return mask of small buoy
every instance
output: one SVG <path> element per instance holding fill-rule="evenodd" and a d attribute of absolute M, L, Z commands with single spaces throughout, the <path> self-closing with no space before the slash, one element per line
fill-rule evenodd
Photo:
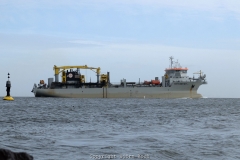
<path fill-rule="evenodd" d="M 145 100 L 145 95 L 144 98 Z"/>
<path fill-rule="evenodd" d="M 10 96 L 6 96 L 2 99 L 4 100 L 13 101 L 14 99 L 14 98 Z"/>
<path fill-rule="evenodd" d="M 13 101 L 14 100 L 13 97 L 10 96 L 10 94 L 11 82 L 9 80 L 10 77 L 9 76 L 11 74 L 8 73 L 8 81 L 6 83 L 6 88 L 7 86 L 6 92 L 7 90 L 7 95 L 2 99 L 4 100 Z"/>

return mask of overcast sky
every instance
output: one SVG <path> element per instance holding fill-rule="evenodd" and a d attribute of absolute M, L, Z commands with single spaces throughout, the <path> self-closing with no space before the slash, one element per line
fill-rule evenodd
<path fill-rule="evenodd" d="M 240 0 L 203 0 L 199 1 L 187 0 L 98 0 L 60 0 L 56 1 L 46 0 L 37 1 L 27 0 L 0 0 L 0 70 L 0 96 L 6 96 L 6 90 L 7 72 L 11 74 L 10 79 L 12 84 L 11 93 L 12 97 L 23 96 L 34 96 L 31 92 L 34 83 L 38 84 L 41 79 L 46 80 L 54 76 L 53 65 L 87 65 L 93 67 L 101 67 L 102 73 L 110 72 L 111 82 L 120 82 L 120 79 L 125 78 L 129 81 L 148 80 L 164 75 L 164 69 L 169 66 L 169 57 L 173 56 L 183 67 L 189 67 L 188 75 L 192 77 L 194 72 L 201 70 L 207 75 L 208 84 L 200 87 L 198 91 L 205 97 L 234 98 L 240 98 L 239 72 L 238 68 L 240 64 Z M 88 80 L 96 80 L 94 72 L 83 70 L 81 73 L 86 75 Z"/>

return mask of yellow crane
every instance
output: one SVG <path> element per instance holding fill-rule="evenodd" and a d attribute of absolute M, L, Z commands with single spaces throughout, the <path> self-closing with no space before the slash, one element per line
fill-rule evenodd
<path fill-rule="evenodd" d="M 80 69 L 89 69 L 95 72 L 96 74 L 97 72 L 97 83 L 99 83 L 100 69 L 100 67 L 97 68 L 93 67 L 88 67 L 87 65 L 81 66 L 63 66 L 57 67 L 59 66 L 54 65 L 53 69 L 55 73 L 55 82 L 59 82 L 58 76 L 59 78 L 59 73 L 63 72 L 61 73 L 63 73 L 63 79 L 67 77 L 64 77 L 65 75 L 65 70 L 67 69 L 71 69 L 75 68 Z"/>

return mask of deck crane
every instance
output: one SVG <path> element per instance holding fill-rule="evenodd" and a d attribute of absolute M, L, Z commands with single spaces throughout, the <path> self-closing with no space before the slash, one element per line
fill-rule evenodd
<path fill-rule="evenodd" d="M 201 79 L 207 78 L 206 77 L 205 73 L 203 76 L 203 72 L 201 70 L 198 72 L 192 74 L 199 74 Z"/>
<path fill-rule="evenodd" d="M 98 68 L 92 67 L 88 67 L 87 65 L 81 66 L 63 66 L 57 67 L 59 66 L 54 65 L 53 69 L 55 73 L 55 82 L 59 82 L 59 73 L 63 72 L 64 74 L 65 72 L 65 70 L 68 69 L 76 68 L 79 69 L 89 69 L 95 72 L 96 74 L 97 72 L 97 84 L 99 84 L 100 68 L 99 66 Z"/>

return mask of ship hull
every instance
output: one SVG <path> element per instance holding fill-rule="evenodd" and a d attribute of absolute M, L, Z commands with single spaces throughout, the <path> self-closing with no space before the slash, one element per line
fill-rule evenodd
<path fill-rule="evenodd" d="M 197 91 L 201 83 L 191 82 L 193 83 L 185 83 L 185 85 L 174 85 L 170 87 L 137 87 L 115 88 L 105 88 L 107 87 L 99 88 L 72 88 L 50 89 L 43 89 L 35 88 L 34 91 L 35 97 L 53 97 L 74 98 L 187 98 L 185 97 L 194 98 L 201 98 L 202 96 L 203 95 L 197 93 Z M 194 88 L 190 87 L 194 84 Z"/>

